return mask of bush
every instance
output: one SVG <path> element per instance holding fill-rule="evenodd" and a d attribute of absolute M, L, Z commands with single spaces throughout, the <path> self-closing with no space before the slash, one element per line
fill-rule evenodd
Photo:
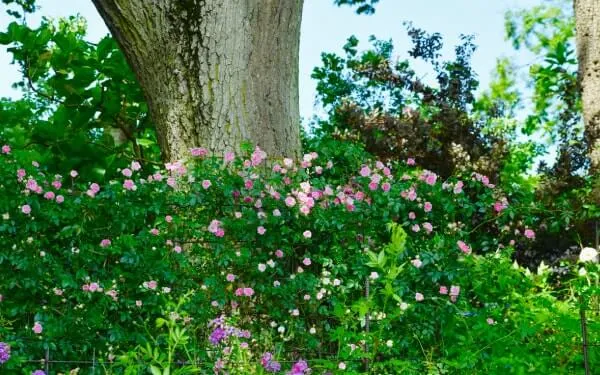
<path fill-rule="evenodd" d="M 442 180 L 434 173 L 417 167 L 411 159 L 393 165 L 377 162 L 356 147 L 334 143 L 299 160 L 272 161 L 258 148 L 240 156 L 209 157 L 205 149 L 192 149 L 190 163 L 169 163 L 163 171 L 135 162 L 119 172 L 123 177 L 101 186 L 90 181 L 81 181 L 75 170 L 63 176 L 48 175 L 42 165 L 21 165 L 5 147 L 0 166 L 1 184 L 0 259 L 0 341 L 10 344 L 10 359 L 1 365 L 4 373 L 29 373 L 38 366 L 25 361 L 43 358 L 48 347 L 54 360 L 87 359 L 97 355 L 109 373 L 158 373 L 172 367 L 172 374 L 211 371 L 236 374 L 273 372 L 278 368 L 292 374 L 333 372 L 390 374 L 403 373 L 576 373 L 581 367 L 577 303 L 567 296 L 559 300 L 547 286 L 548 271 L 542 268 L 535 275 L 513 264 L 510 257 L 515 245 L 534 242 L 537 218 L 526 211 L 526 205 L 513 204 L 482 175 L 476 174 Z M 591 301 L 598 289 L 583 286 L 582 280 L 597 280 L 597 267 L 589 262 L 587 274 L 571 281 Z M 589 330 L 598 329 L 597 317 L 591 317 Z M 68 371 L 68 367 L 52 366 L 53 371 Z"/>

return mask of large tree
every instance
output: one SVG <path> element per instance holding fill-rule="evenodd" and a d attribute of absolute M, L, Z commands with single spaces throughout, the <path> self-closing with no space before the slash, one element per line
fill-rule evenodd
<path fill-rule="evenodd" d="M 249 141 L 259 146 L 272 156 L 297 156 L 300 152 L 300 128 L 298 86 L 300 23 L 304 0 L 92 0 L 124 52 L 143 89 L 156 126 L 163 157 L 168 160 L 186 157 L 189 148 L 203 145 L 213 152 L 237 149 L 242 141 Z M 333 0 L 337 4 L 357 4 L 359 12 L 371 13 L 377 0 Z"/>
<path fill-rule="evenodd" d="M 298 87 L 298 70 L 300 26 L 303 0 L 92 0 L 124 52 L 143 89 L 156 126 L 160 146 L 166 161 L 186 157 L 191 147 L 204 146 L 214 153 L 237 149 L 242 141 L 250 141 L 274 156 L 300 154 Z"/>
<path fill-rule="evenodd" d="M 600 173 L 600 2 L 596 0 L 574 0 L 577 35 L 576 39 L 579 65 L 579 77 L 582 91 L 583 111 L 587 141 L 589 145 L 592 175 Z"/>

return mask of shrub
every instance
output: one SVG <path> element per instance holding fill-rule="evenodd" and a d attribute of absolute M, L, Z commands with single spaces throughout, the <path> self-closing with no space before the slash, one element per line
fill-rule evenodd
<path fill-rule="evenodd" d="M 392 165 L 373 160 L 358 149 L 334 143 L 318 152 L 306 154 L 302 160 L 271 160 L 257 147 L 240 156 L 209 157 L 205 149 L 192 149 L 189 163 L 169 163 L 163 171 L 135 162 L 119 172 L 123 177 L 101 186 L 91 181 L 80 181 L 76 170 L 61 176 L 48 175 L 42 165 L 21 165 L 6 147 L 1 163 L 0 240 L 0 341 L 10 344 L 10 359 L 0 366 L 9 373 L 36 369 L 25 361 L 43 358 L 48 347 L 54 360 L 99 357 L 109 372 L 134 374 L 138 371 L 214 371 L 243 374 L 269 372 L 277 367 L 292 374 L 331 371 L 386 373 L 502 373 L 577 371 L 581 362 L 577 352 L 578 312 L 572 300 L 559 300 L 546 288 L 547 270 L 532 274 L 511 263 L 513 245 L 535 241 L 536 217 L 506 197 L 482 175 L 476 174 L 442 180 L 434 173 L 417 167 L 411 159 Z M 591 265 L 585 279 L 597 278 L 596 268 Z M 592 316 L 589 329 L 598 327 Z"/>

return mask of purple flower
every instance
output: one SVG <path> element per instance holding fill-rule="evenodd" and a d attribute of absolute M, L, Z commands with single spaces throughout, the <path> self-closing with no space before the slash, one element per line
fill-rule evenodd
<path fill-rule="evenodd" d="M 209 340 L 212 345 L 217 345 L 226 338 L 227 334 L 225 330 L 223 328 L 217 327 L 210 335 Z"/>
<path fill-rule="evenodd" d="M 269 372 L 278 372 L 281 370 L 281 366 L 279 362 L 273 360 L 273 355 L 269 352 L 265 352 L 267 353 L 264 353 L 261 359 L 261 364 L 266 371 Z"/>
<path fill-rule="evenodd" d="M 3 342 L 0 342 L 0 365 L 6 363 L 10 358 L 10 346 L 7 344 Z"/>
<path fill-rule="evenodd" d="M 36 371 L 32 372 L 32 375 L 46 375 L 44 371 L 42 370 L 34 370 Z"/>
<path fill-rule="evenodd" d="M 291 371 L 286 374 L 288 375 L 303 375 L 309 372 L 310 370 L 306 361 L 304 360 L 299 360 L 299 361 L 295 363 L 292 367 Z"/>

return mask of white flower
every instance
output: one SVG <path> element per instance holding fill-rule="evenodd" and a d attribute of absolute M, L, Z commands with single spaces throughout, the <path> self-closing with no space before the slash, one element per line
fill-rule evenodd
<path fill-rule="evenodd" d="M 315 327 L 311 327 L 309 331 L 309 333 L 314 335 L 316 332 L 316 331 Z"/>
<path fill-rule="evenodd" d="M 260 272 L 264 272 L 266 269 L 266 265 L 261 263 L 259 264 L 258 265 L 258 269 Z"/>
<path fill-rule="evenodd" d="M 579 276 L 583 276 L 587 275 L 587 272 L 585 268 L 581 267 L 578 272 Z"/>
<path fill-rule="evenodd" d="M 598 252 L 596 249 L 589 247 L 585 247 L 587 248 L 583 248 L 579 256 L 579 261 L 582 262 L 588 262 L 597 263 L 598 261 Z"/>
<path fill-rule="evenodd" d="M 377 272 L 373 271 L 375 272 L 371 272 L 370 277 L 372 280 L 376 280 L 379 276 Z"/>
<path fill-rule="evenodd" d="M 344 362 L 340 362 L 338 366 L 339 369 L 341 370 L 345 370 L 346 368 L 346 364 Z"/>
<path fill-rule="evenodd" d="M 404 302 L 403 302 L 399 304 L 400 308 L 400 309 L 404 311 L 405 310 L 408 308 L 408 304 Z"/>
<path fill-rule="evenodd" d="M 393 345 L 393 341 L 391 340 L 387 340 L 386 342 L 386 346 L 389 348 L 391 348 Z"/>

